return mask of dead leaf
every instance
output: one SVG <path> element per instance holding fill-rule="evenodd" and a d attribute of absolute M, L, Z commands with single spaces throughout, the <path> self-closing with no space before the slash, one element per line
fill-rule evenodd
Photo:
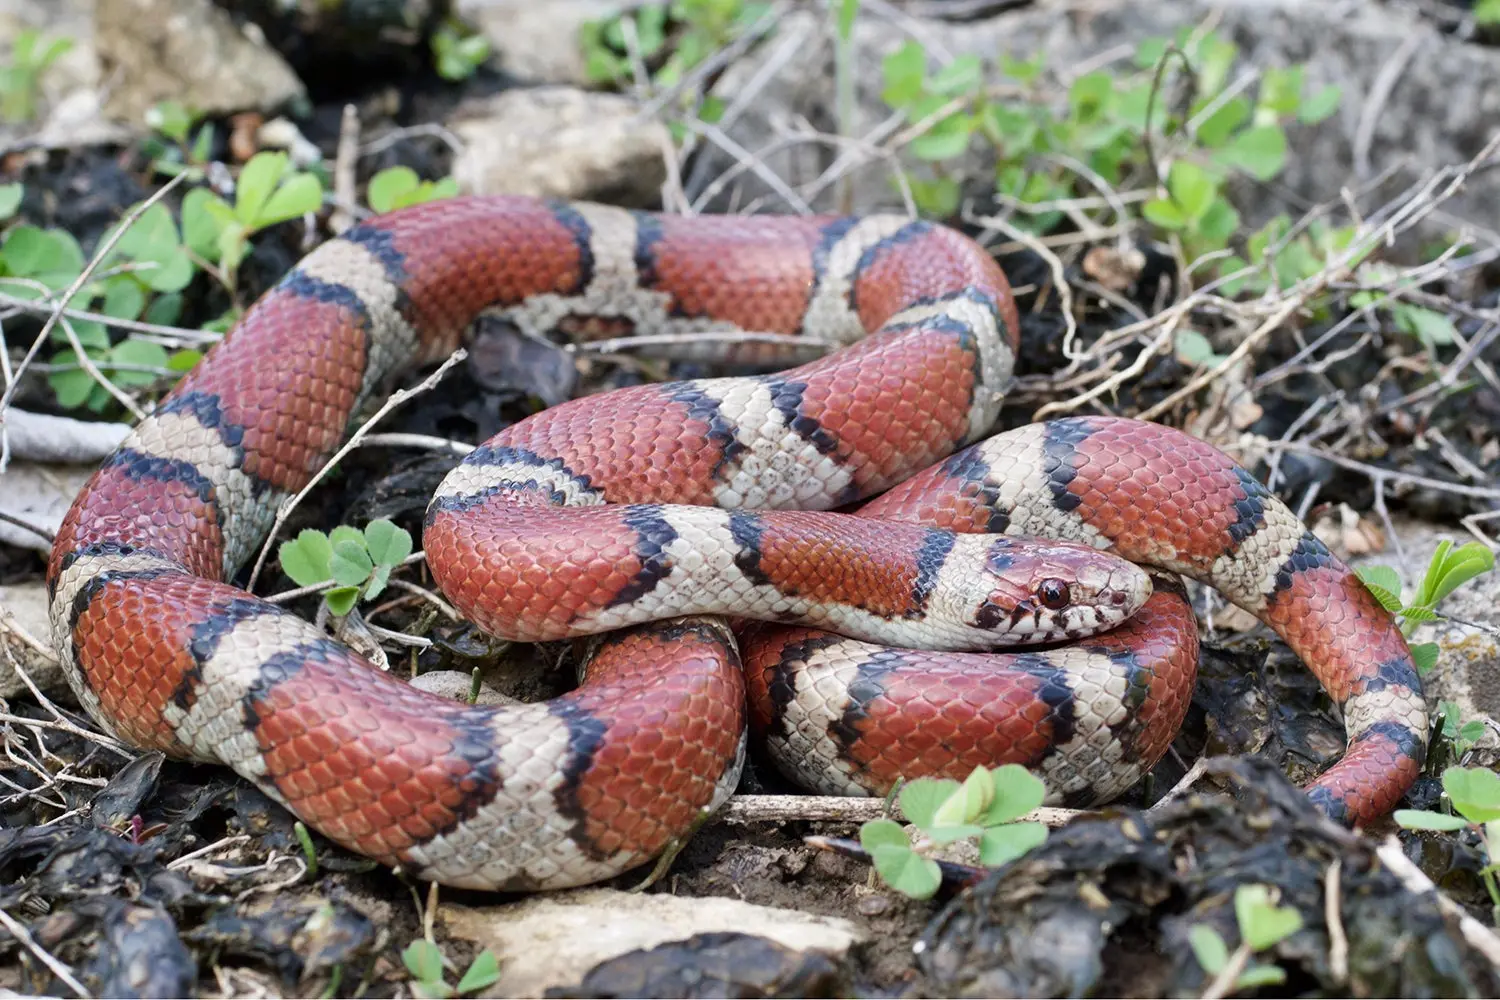
<path fill-rule="evenodd" d="M 1104 287 L 1117 292 L 1124 292 L 1136 282 L 1145 266 L 1146 258 L 1142 252 L 1133 248 L 1123 251 L 1115 247 L 1097 246 L 1092 248 L 1085 254 L 1081 266 L 1084 273 Z"/>

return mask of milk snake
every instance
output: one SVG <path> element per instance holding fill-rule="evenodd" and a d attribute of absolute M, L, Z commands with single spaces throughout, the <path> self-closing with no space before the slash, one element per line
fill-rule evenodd
<path fill-rule="evenodd" d="M 258 301 L 87 483 L 61 526 L 48 570 L 54 638 L 79 701 L 105 729 L 135 746 L 228 765 L 338 844 L 425 879 L 473 888 L 548 889 L 604 879 L 649 859 L 734 790 L 751 733 L 785 773 L 814 791 L 881 795 L 901 776 L 964 775 L 977 764 L 1024 763 L 1046 778 L 1051 801 L 1085 805 L 1121 794 L 1155 763 L 1183 720 L 1196 674 L 1198 631 L 1175 573 L 1205 582 L 1264 621 L 1302 657 L 1343 712 L 1350 747 L 1308 792 L 1325 813 L 1351 824 L 1386 814 L 1419 773 L 1428 726 L 1420 684 L 1402 634 L 1355 576 L 1264 487 L 1215 448 L 1163 426 L 1104 416 L 1061 419 L 990 436 L 1018 347 L 1018 314 L 1003 272 L 981 248 L 949 228 L 895 217 L 684 217 L 510 197 L 466 197 L 414 206 L 362 223 L 316 249 Z M 429 566 L 445 594 L 478 624 L 516 641 L 599 635 L 582 685 L 550 703 L 476 707 L 431 696 L 376 668 L 318 628 L 230 583 L 269 532 L 278 504 L 308 482 L 397 372 L 450 355 L 477 313 L 498 313 L 528 335 L 736 330 L 808 335 L 846 345 L 813 362 L 774 374 L 637 386 L 571 401 L 511 426 L 458 464 L 430 502 L 422 536 Z M 1068 645 L 987 653 L 1012 642 Z"/>

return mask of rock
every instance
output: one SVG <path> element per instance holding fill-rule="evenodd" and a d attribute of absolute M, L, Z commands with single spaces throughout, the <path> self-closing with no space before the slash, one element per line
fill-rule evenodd
<path fill-rule="evenodd" d="M 59 690 L 67 685 L 56 657 L 51 654 L 51 636 L 46 587 L 41 581 L 10 585 L 0 585 L 0 698 L 10 698 L 29 690 L 16 672 L 17 663 L 37 687 L 45 691 Z"/>
<path fill-rule="evenodd" d="M 688 898 L 662 894 L 638 894 L 603 888 L 586 888 L 531 898 L 509 905 L 479 908 L 445 904 L 437 912 L 451 934 L 495 951 L 502 977 L 486 995 L 537 997 L 550 987 L 566 987 L 580 982 L 591 969 L 603 962 L 628 953 L 715 932 L 735 932 L 763 937 L 789 949 L 841 955 L 864 937 L 852 922 L 721 898 Z"/>
<path fill-rule="evenodd" d="M 592 199 L 645 208 L 657 202 L 666 175 L 662 152 L 670 146 L 670 136 L 662 123 L 637 119 L 637 105 L 625 97 L 562 86 L 509 91 L 462 104 L 446 124 L 466 146 L 454 161 L 452 173 L 463 191 L 484 194 L 507 193 L 547 197 Z"/>
<path fill-rule="evenodd" d="M 1490 137 L 1500 102 L 1500 91 L 1486 84 L 1500 74 L 1500 51 L 1438 34 L 1412 11 L 1364 0 L 1334 5 L 1284 0 L 1191 0 L 1153 5 L 1112 0 L 1090 5 L 1087 15 L 1064 16 L 1054 4 L 1040 4 L 964 24 L 908 17 L 897 23 L 864 11 L 855 27 L 857 108 L 854 135 L 863 135 L 890 114 L 882 99 L 882 58 L 915 36 L 933 57 L 978 54 L 991 71 L 1000 55 L 1043 58 L 1045 70 L 1065 71 L 1115 49 L 1213 20 L 1219 34 L 1239 44 L 1242 68 L 1306 64 L 1306 87 L 1338 84 L 1345 98 L 1336 115 L 1317 126 L 1291 126 L 1288 166 L 1272 185 L 1254 187 L 1246 221 L 1252 225 L 1280 211 L 1300 217 L 1307 203 L 1338 198 L 1340 190 L 1392 167 L 1395 173 L 1361 202 L 1369 208 L 1397 194 L 1429 170 L 1470 160 Z M 722 128 L 792 185 L 810 180 L 832 163 L 837 152 L 821 143 L 800 143 L 784 149 L 784 126 L 803 118 L 823 132 L 834 132 L 832 48 L 828 17 L 802 12 L 785 18 L 776 33 L 724 73 L 714 91 L 730 105 Z M 1445 208 L 1449 216 L 1500 229 L 1500 173 L 1481 170 Z M 872 155 L 851 174 L 856 212 L 902 208 L 888 165 Z M 947 165 L 972 194 L 987 193 L 991 174 L 977 140 L 966 157 Z M 735 161 L 721 151 L 707 151 L 685 186 L 691 199 Z M 780 204 L 760 180 L 745 172 L 713 204 L 717 209 L 763 196 Z M 1398 54 L 1406 58 L 1390 91 L 1381 97 L 1375 81 L 1390 71 Z M 1368 114 L 1368 155 L 1356 163 L 1356 139 Z M 835 208 L 832 185 L 811 199 L 815 209 Z"/>
<path fill-rule="evenodd" d="M 256 29 L 239 29 L 227 13 L 208 0 L 97 0 L 96 22 L 101 60 L 106 73 L 115 77 L 105 108 L 111 115 L 136 123 L 153 104 L 168 98 L 190 101 L 200 113 L 217 114 L 248 110 L 272 111 L 289 102 L 306 99 L 304 86 L 283 59 L 266 45 Z"/>
<path fill-rule="evenodd" d="M 622 8 L 619 0 L 551 0 L 545 3 L 521 0 L 455 0 L 455 13 L 480 29 L 489 40 L 499 67 L 510 75 L 529 82 L 585 85 L 589 83 L 579 38 L 580 29 L 585 22 L 605 18 Z"/>
<path fill-rule="evenodd" d="M 33 525 L 55 533 L 74 499 L 95 470 L 92 466 L 58 465 L 13 461 L 0 478 L 0 510 Z M 50 540 L 8 521 L 0 520 L 0 543 L 6 543 L 48 554 L 51 548 Z"/>
<path fill-rule="evenodd" d="M 409 680 L 411 686 L 432 694 L 462 702 L 468 703 L 472 684 L 472 676 L 461 671 L 451 670 L 427 671 Z M 475 704 L 482 706 L 520 704 L 519 700 L 507 696 L 482 681 Z"/>
<path fill-rule="evenodd" d="M 732 932 L 714 932 L 629 953 L 594 967 L 574 989 L 551 990 L 548 996 L 591 998 L 637 997 L 744 997 L 839 996 L 847 991 L 840 988 L 840 968 L 823 953 L 787 948 L 762 937 Z"/>
<path fill-rule="evenodd" d="M 1437 667 L 1422 679 L 1430 707 L 1435 710 L 1439 701 L 1450 700 L 1459 704 L 1462 722 L 1484 716 L 1500 722 L 1500 569 L 1483 575 L 1455 590 L 1438 608 L 1439 613 L 1480 625 L 1482 629 L 1443 620 L 1421 625 L 1410 640 L 1414 643 L 1438 642 L 1440 650 Z M 1418 584 L 1438 543 L 1447 538 L 1457 547 L 1473 540 L 1466 532 L 1408 520 L 1396 520 L 1395 525 L 1407 565 L 1400 565 L 1393 545 L 1372 556 L 1350 560 L 1354 566 L 1368 563 L 1389 565 L 1401 574 L 1407 597 Z M 1493 730 L 1479 745 L 1489 747 L 1500 747 L 1500 739 Z"/>

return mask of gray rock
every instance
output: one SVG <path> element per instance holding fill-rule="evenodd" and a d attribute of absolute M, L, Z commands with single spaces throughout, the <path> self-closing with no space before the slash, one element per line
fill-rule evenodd
<path fill-rule="evenodd" d="M 227 13 L 208 0 L 96 0 L 96 25 L 100 57 L 106 73 L 115 77 L 105 108 L 111 115 L 136 123 L 152 105 L 167 98 L 188 101 L 200 112 L 212 114 L 249 110 L 271 110 L 306 96 L 304 86 L 283 59 L 266 45 L 256 29 L 238 27 Z"/>
<path fill-rule="evenodd" d="M 55 533 L 79 492 L 95 472 L 95 465 L 42 463 L 17 460 L 11 462 L 0 478 L 0 511 L 32 526 Z M 51 541 L 8 520 L 0 520 L 0 543 L 33 550 L 43 554 L 51 553 Z"/>
<path fill-rule="evenodd" d="M 505 193 L 547 197 L 599 200 L 645 208 L 656 202 L 666 174 L 663 152 L 670 144 L 670 135 L 661 123 L 637 118 L 638 105 L 625 97 L 562 86 L 508 91 L 461 105 L 446 124 L 466 148 L 454 160 L 452 174 L 464 192 L 486 194 Z"/>
<path fill-rule="evenodd" d="M 633 893 L 604 888 L 587 888 L 547 894 L 500 906 L 471 907 L 445 903 L 438 908 L 438 917 L 452 936 L 492 949 L 499 960 L 501 979 L 489 991 L 494 996 L 542 996 L 549 987 L 569 987 L 597 964 L 625 953 L 716 931 L 729 931 L 762 936 L 791 949 L 841 955 L 866 937 L 852 921 L 721 898 L 687 898 L 664 893 Z"/>
<path fill-rule="evenodd" d="M 409 680 L 410 685 L 428 693 L 468 704 L 472 681 L 471 676 L 465 672 L 453 670 L 437 670 L 423 673 Z M 475 704 L 483 706 L 522 704 L 519 700 L 507 696 L 482 681 Z"/>
<path fill-rule="evenodd" d="M 51 636 L 47 594 L 44 583 L 38 581 L 0 587 L 0 698 L 10 698 L 25 694 L 29 690 L 16 670 L 24 670 L 32 683 L 45 692 L 62 692 L 67 686 L 59 662 L 51 652 Z"/>

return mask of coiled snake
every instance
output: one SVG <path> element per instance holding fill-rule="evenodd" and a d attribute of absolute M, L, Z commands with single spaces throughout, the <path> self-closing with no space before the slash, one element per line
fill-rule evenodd
<path fill-rule="evenodd" d="M 899 776 L 964 775 L 977 764 L 1024 763 L 1045 777 L 1053 801 L 1087 805 L 1123 792 L 1164 753 L 1187 709 L 1197 665 L 1197 624 L 1172 573 L 1204 581 L 1269 625 L 1299 654 L 1343 711 L 1350 747 L 1309 789 L 1321 809 L 1348 823 L 1388 812 L 1419 773 L 1428 725 L 1419 681 L 1402 633 L 1353 574 L 1254 478 L 1212 447 L 1166 427 L 1104 416 L 1061 419 L 989 437 L 1018 347 L 1018 317 L 1005 276 L 983 249 L 949 228 L 900 218 L 683 217 L 508 197 L 468 197 L 417 205 L 356 226 L 307 255 L 173 390 L 87 484 L 64 521 L 48 568 L 54 636 L 79 700 L 103 727 L 136 746 L 230 766 L 338 844 L 430 880 L 473 888 L 544 889 L 598 881 L 649 859 L 735 788 L 750 731 L 786 773 L 809 788 L 837 794 L 883 794 Z M 537 335 L 597 325 L 643 333 L 737 330 L 810 335 L 846 345 L 816 361 L 775 374 L 646 385 L 573 400 L 510 427 L 469 455 L 445 480 L 428 508 L 422 544 L 441 590 L 478 625 L 510 639 L 536 641 L 605 633 L 578 690 L 545 704 L 475 707 L 428 695 L 379 670 L 319 629 L 229 583 L 270 529 L 278 504 L 307 483 L 394 373 L 451 354 L 471 319 L 486 309 Z M 997 647 L 1067 639 L 1060 649 L 1003 652 Z"/>

